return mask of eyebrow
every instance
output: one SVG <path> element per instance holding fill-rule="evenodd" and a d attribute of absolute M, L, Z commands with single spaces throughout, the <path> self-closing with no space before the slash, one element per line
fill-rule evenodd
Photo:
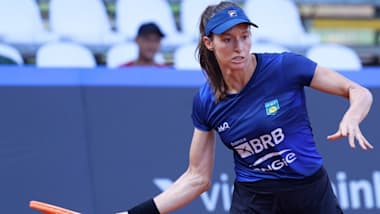
<path fill-rule="evenodd" d="M 232 34 L 227 31 L 225 32 L 221 34 L 219 35 L 221 36 L 232 36 Z M 241 34 L 250 33 L 250 30 L 248 28 L 246 30 L 242 30 L 241 32 L 238 33 Z"/>

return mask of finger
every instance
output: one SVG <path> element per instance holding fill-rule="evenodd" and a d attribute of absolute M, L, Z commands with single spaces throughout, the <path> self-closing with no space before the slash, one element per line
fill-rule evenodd
<path fill-rule="evenodd" d="M 348 134 L 349 132 L 347 127 L 346 126 L 342 126 L 342 124 L 339 129 L 341 133 L 341 135 L 345 137 L 349 135 Z"/>
<path fill-rule="evenodd" d="M 369 149 L 373 149 L 374 148 L 363 135 L 360 134 L 359 139 L 358 137 L 358 141 L 361 147 L 365 150 Z"/>
<path fill-rule="evenodd" d="M 372 149 L 370 150 L 374 149 L 374 146 L 368 142 L 366 142 L 366 144 L 367 148 Z"/>
<path fill-rule="evenodd" d="M 363 150 L 367 150 L 366 140 L 362 134 L 360 130 L 358 130 L 356 131 L 356 135 L 355 137 L 358 143 Z"/>
<path fill-rule="evenodd" d="M 348 138 L 350 146 L 350 147 L 354 149 L 356 147 L 355 144 L 355 135 L 353 131 L 352 131 L 348 133 Z"/>
<path fill-rule="evenodd" d="M 373 147 L 364 136 L 361 132 L 361 130 L 359 129 L 357 130 L 356 131 L 356 138 L 358 142 L 362 149 L 366 150 L 369 149 L 373 149 Z"/>
<path fill-rule="evenodd" d="M 331 135 L 328 135 L 327 138 L 329 140 L 336 140 L 343 137 L 340 131 L 338 130 L 337 132 Z"/>
<path fill-rule="evenodd" d="M 367 146 L 363 138 L 359 137 L 359 139 L 357 136 L 357 139 L 358 143 L 363 150 L 367 150 Z"/>

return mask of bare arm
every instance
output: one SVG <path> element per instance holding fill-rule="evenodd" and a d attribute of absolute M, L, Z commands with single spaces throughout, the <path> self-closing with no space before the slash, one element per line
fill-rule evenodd
<path fill-rule="evenodd" d="M 335 140 L 344 137 L 348 137 L 349 143 L 352 148 L 355 148 L 355 140 L 358 142 L 362 149 L 366 150 L 369 149 L 373 149 L 373 147 L 362 134 L 359 125 L 367 115 L 372 104 L 372 95 L 370 91 L 340 74 L 330 69 L 318 66 L 315 73 L 310 86 L 315 89 L 328 93 L 344 97 L 349 99 L 350 106 L 345 113 L 339 125 L 337 132 L 327 137 L 330 140 Z"/>
<path fill-rule="evenodd" d="M 155 203 L 161 214 L 168 213 L 173 211 L 188 204 L 202 193 L 208 190 L 210 185 L 213 167 L 215 152 L 215 137 L 213 131 L 205 132 L 194 128 L 194 132 L 190 150 L 190 154 L 189 167 L 169 188 L 154 198 Z"/>

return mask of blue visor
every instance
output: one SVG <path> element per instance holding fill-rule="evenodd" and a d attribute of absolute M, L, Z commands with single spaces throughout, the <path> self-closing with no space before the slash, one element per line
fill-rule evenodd
<path fill-rule="evenodd" d="M 217 34 L 221 34 L 223 33 L 234 26 L 241 23 L 245 23 L 251 25 L 255 27 L 259 27 L 257 25 L 252 22 L 251 22 L 242 9 L 238 7 L 233 6 L 224 9 L 218 12 L 210 19 L 206 25 L 205 30 L 205 35 L 210 37 L 211 33 Z"/>

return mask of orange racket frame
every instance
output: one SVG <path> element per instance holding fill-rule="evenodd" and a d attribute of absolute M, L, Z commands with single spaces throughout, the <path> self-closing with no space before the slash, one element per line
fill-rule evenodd
<path fill-rule="evenodd" d="M 81 213 L 68 209 L 64 208 L 54 205 L 44 202 L 32 200 L 31 202 L 30 200 L 29 207 L 31 208 L 39 211 L 45 214 L 79 214 Z"/>

